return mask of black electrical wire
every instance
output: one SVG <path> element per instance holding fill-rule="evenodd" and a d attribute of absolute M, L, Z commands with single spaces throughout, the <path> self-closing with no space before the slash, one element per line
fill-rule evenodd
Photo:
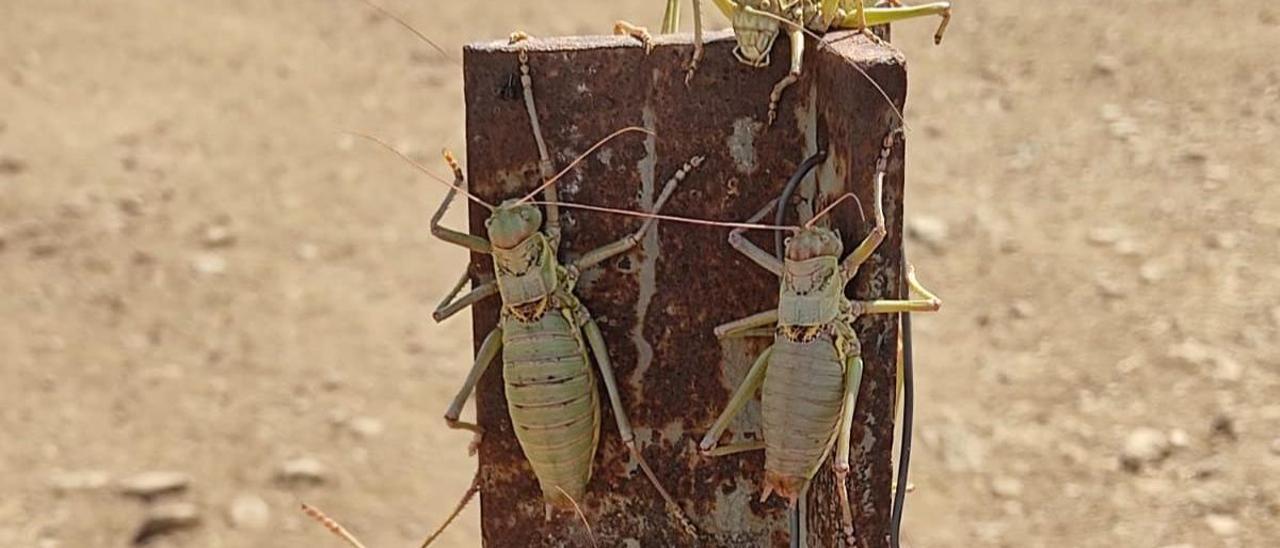
<path fill-rule="evenodd" d="M 912 435 L 914 397 L 913 380 L 913 355 L 911 323 L 911 313 L 901 313 L 901 327 L 900 325 L 903 348 L 903 412 L 901 433 L 902 437 L 898 461 L 897 482 L 891 516 L 891 526 L 890 531 L 891 545 L 895 548 L 900 547 L 902 517 L 907 489 Z M 905 247 L 902 252 L 903 260 L 903 273 L 907 268 Z M 904 286 L 902 295 L 908 295 L 909 288 Z"/>
<path fill-rule="evenodd" d="M 786 207 L 799 184 L 803 181 L 814 168 L 826 159 L 826 150 L 820 150 L 802 162 L 785 186 L 776 206 L 775 225 L 782 226 L 785 220 Z M 775 256 L 780 260 L 784 260 L 783 232 L 775 231 Z"/>

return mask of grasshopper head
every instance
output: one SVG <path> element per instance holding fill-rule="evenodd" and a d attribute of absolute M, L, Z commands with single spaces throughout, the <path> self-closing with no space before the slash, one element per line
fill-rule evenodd
<path fill-rule="evenodd" d="M 843 244 L 839 234 L 831 229 L 816 227 L 806 228 L 786 240 L 785 250 L 787 259 L 791 261 L 803 261 L 823 256 L 833 256 L 839 258 L 843 251 Z"/>
<path fill-rule="evenodd" d="M 755 67 L 764 67 L 770 65 L 770 52 L 780 31 L 780 24 L 776 20 L 743 10 L 739 10 L 732 16 L 732 24 L 738 44 L 733 53 L 740 62 Z"/>
<path fill-rule="evenodd" d="M 485 222 L 491 244 L 496 248 L 505 249 L 514 249 L 540 229 L 543 221 L 542 213 L 535 205 L 519 202 L 515 200 L 508 200 L 495 209 L 491 215 Z"/>

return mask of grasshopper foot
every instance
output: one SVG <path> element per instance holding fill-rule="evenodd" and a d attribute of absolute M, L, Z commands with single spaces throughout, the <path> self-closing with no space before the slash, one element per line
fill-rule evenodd
<path fill-rule="evenodd" d="M 652 36 L 645 27 L 638 26 L 623 20 L 617 20 L 614 25 L 614 35 L 628 35 L 642 43 L 645 49 L 646 54 L 650 54 L 654 46 Z"/>
<path fill-rule="evenodd" d="M 696 42 L 694 52 L 689 62 L 686 66 L 685 86 L 691 86 L 691 82 L 699 66 L 704 54 L 704 48 L 701 42 Z"/>

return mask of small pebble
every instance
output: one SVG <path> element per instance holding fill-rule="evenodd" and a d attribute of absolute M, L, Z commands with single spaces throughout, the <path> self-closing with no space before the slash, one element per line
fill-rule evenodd
<path fill-rule="evenodd" d="M 270 523 L 270 506 L 262 498 L 252 494 L 241 494 L 233 499 L 228 508 L 228 518 L 232 526 L 239 529 L 258 530 L 265 529 Z"/>
<path fill-rule="evenodd" d="M 358 417 L 351 420 L 347 423 L 347 428 L 353 433 L 362 438 L 371 438 L 380 435 L 385 429 L 384 425 L 380 420 L 370 417 Z"/>
<path fill-rule="evenodd" d="M 907 228 L 908 236 L 936 250 L 942 249 L 948 239 L 949 231 L 947 223 L 938 217 L 924 216 L 916 216 L 911 219 Z"/>
<path fill-rule="evenodd" d="M 311 261 L 316 259 L 319 255 L 319 248 L 315 244 L 309 243 L 303 243 L 298 246 L 295 252 L 298 258 L 305 261 Z"/>
<path fill-rule="evenodd" d="M 109 475 L 105 472 L 89 470 L 90 471 L 59 472 L 52 475 L 49 479 L 49 484 L 54 491 L 61 493 L 98 490 L 108 485 L 110 481 Z"/>
<path fill-rule="evenodd" d="M 1157 463 L 1167 457 L 1170 451 L 1170 443 L 1165 433 L 1155 429 L 1143 427 L 1137 429 L 1130 433 L 1126 439 L 1121 456 L 1121 463 L 1124 469 L 1133 472 L 1137 472 L 1145 466 Z"/>
<path fill-rule="evenodd" d="M 227 263 L 226 259 L 219 255 L 211 253 L 202 253 L 193 257 L 191 261 L 191 268 L 197 274 L 211 276 L 224 274 L 227 269 Z"/>
<path fill-rule="evenodd" d="M 279 482 L 294 485 L 316 485 L 323 484 L 326 480 L 327 471 L 324 465 L 314 458 L 304 457 L 285 462 L 278 471 L 276 477 Z"/>
<path fill-rule="evenodd" d="M 1103 54 L 1095 57 L 1093 61 L 1093 69 L 1095 73 L 1104 76 L 1111 76 L 1119 72 L 1123 67 L 1121 60 L 1115 56 Z"/>
<path fill-rule="evenodd" d="M 1270 445 L 1270 450 L 1273 455 L 1280 456 L 1280 437 L 1276 437 L 1278 438 L 1273 439 Z"/>
<path fill-rule="evenodd" d="M 1190 436 L 1184 429 L 1174 429 L 1170 431 L 1168 438 L 1169 442 L 1172 447 L 1182 449 L 1190 446 Z"/>
<path fill-rule="evenodd" d="M 191 478 L 186 473 L 167 471 L 154 471 L 139 474 L 123 479 L 119 483 L 119 489 L 122 494 L 147 499 L 183 491 L 187 489 L 191 482 Z"/>
<path fill-rule="evenodd" d="M 170 502 L 150 507 L 142 524 L 133 539 L 134 544 L 145 544 L 154 537 L 198 526 L 201 520 L 199 510 L 194 504 L 186 502 Z"/>
<path fill-rule="evenodd" d="M 231 246 L 235 243 L 236 239 L 235 235 L 228 226 L 221 224 L 208 225 L 203 230 L 201 236 L 202 243 L 207 247 L 212 248 L 218 248 Z"/>
<path fill-rule="evenodd" d="M 1226 232 L 1214 232 L 1207 237 L 1207 244 L 1212 248 L 1226 250 L 1234 249 L 1238 244 L 1239 240 L 1237 234 Z"/>
<path fill-rule="evenodd" d="M 1244 366 L 1238 361 L 1228 356 L 1222 355 L 1216 355 L 1213 360 L 1215 364 L 1213 372 L 1213 377 L 1218 380 L 1228 382 L 1234 382 L 1238 381 L 1242 378 L 1244 371 Z"/>
<path fill-rule="evenodd" d="M 991 492 L 995 495 L 1002 498 L 1011 499 L 1017 498 L 1023 494 L 1023 485 L 1021 481 L 1012 477 L 998 477 L 993 480 L 991 484 Z"/>
<path fill-rule="evenodd" d="M 1204 518 L 1206 523 L 1213 532 L 1219 536 L 1226 537 L 1234 536 L 1238 534 L 1240 530 L 1240 525 L 1238 520 L 1231 516 L 1220 514 L 1210 514 Z"/>
<path fill-rule="evenodd" d="M 1235 421 L 1231 416 L 1223 414 L 1216 415 L 1211 424 L 1211 434 L 1215 437 L 1221 437 L 1231 441 L 1238 439 L 1238 431 L 1236 427 Z"/>
<path fill-rule="evenodd" d="M 1030 318 L 1035 315 L 1035 307 L 1031 302 L 1024 300 L 1015 300 L 1011 307 L 1012 314 L 1015 318 L 1022 319 Z"/>

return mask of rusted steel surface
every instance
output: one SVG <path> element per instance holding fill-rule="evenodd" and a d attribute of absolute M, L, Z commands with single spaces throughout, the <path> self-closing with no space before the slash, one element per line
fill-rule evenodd
<path fill-rule="evenodd" d="M 854 66 L 864 68 L 901 107 L 905 93 L 905 68 L 897 51 L 856 37 L 829 36 L 830 47 L 811 47 L 803 78 L 787 92 L 776 124 L 765 127 L 769 91 L 786 72 L 786 39 L 779 40 L 771 67 L 757 70 L 736 62 L 728 33 L 710 33 L 705 60 L 689 88 L 682 68 L 691 50 L 687 36 L 660 37 L 650 55 L 626 38 L 604 37 L 526 41 L 544 134 L 557 170 L 611 131 L 630 124 L 651 129 L 657 138 L 632 133 L 607 145 L 559 183 L 561 200 L 629 209 L 647 209 L 666 178 L 695 154 L 708 160 L 685 180 L 663 213 L 719 220 L 744 220 L 776 196 L 797 165 L 820 146 L 827 147 L 831 158 L 796 194 L 799 219 L 846 191 L 855 191 L 870 212 L 871 179 L 879 144 L 894 117 L 886 100 Z M 681 535 L 620 441 L 611 410 L 605 405 L 599 451 L 583 509 L 601 546 L 786 546 L 788 538 L 783 502 L 757 503 L 764 458 L 759 452 L 712 459 L 699 458 L 693 444 L 717 416 L 767 338 L 718 342 L 711 332 L 716 325 L 776 306 L 778 280 L 727 246 L 727 230 L 663 222 L 641 247 L 584 274 L 577 293 L 601 325 L 639 446 L 663 482 L 701 530 L 698 542 Z M 520 93 L 516 52 L 504 43 L 470 45 L 464 52 L 469 180 L 472 191 L 491 202 L 522 195 L 538 183 L 538 156 Z M 538 487 L 513 434 L 506 410 L 500 367 L 491 367 L 477 387 L 478 419 L 488 432 L 480 448 L 482 536 L 489 547 L 591 546 L 584 527 L 573 515 L 556 515 L 546 524 Z M 866 365 L 854 434 L 852 497 L 857 507 L 856 525 L 868 548 L 886 546 L 890 499 L 895 322 L 883 317 L 858 324 Z M 886 188 L 887 240 L 850 289 L 859 298 L 898 296 L 902 182 L 900 145 L 892 157 Z M 637 229 L 638 219 L 568 209 L 561 258 L 566 260 Z M 810 493 L 808 526 L 809 546 L 835 546 L 839 510 L 826 466 Z M 850 250 L 870 229 L 850 200 L 833 215 Z M 492 298 L 474 308 L 475 345 L 496 325 L 499 302 Z M 734 440 L 759 436 L 759 403 L 753 403 L 729 431 Z M 492 275 L 489 257 L 472 256 L 472 271 L 478 279 Z M 483 235 L 486 210 L 471 208 L 471 232 Z M 772 234 L 755 234 L 756 241 L 771 249 Z"/>

